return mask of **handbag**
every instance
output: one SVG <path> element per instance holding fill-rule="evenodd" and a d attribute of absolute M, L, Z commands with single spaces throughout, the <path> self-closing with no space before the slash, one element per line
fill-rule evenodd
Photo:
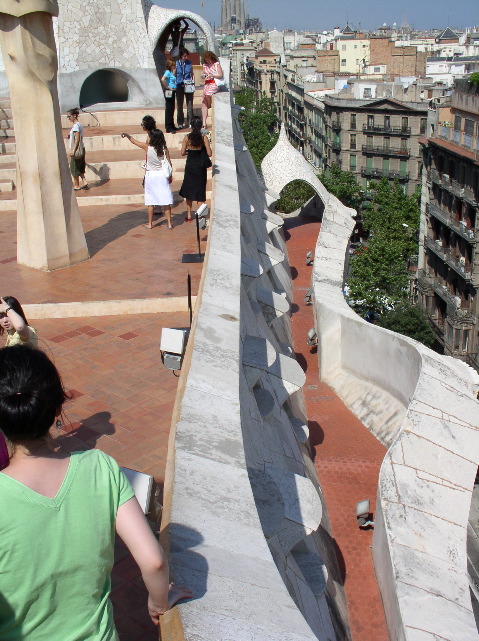
<path fill-rule="evenodd" d="M 203 147 L 201 154 L 200 165 L 203 168 L 207 169 L 213 166 L 210 158 L 207 153 L 205 148 Z"/>
<path fill-rule="evenodd" d="M 83 157 L 84 153 L 84 146 L 82 141 L 81 140 L 77 148 L 73 154 L 73 156 L 72 154 L 73 159 L 80 159 Z"/>
<path fill-rule="evenodd" d="M 172 167 L 169 161 L 165 158 L 162 161 L 162 171 L 164 175 L 166 178 L 170 178 L 172 175 Z"/>
<path fill-rule="evenodd" d="M 187 93 L 194 93 L 196 89 L 194 82 L 191 80 L 185 80 L 184 83 L 184 92 Z"/>
<path fill-rule="evenodd" d="M 225 89 L 226 87 L 226 82 L 224 78 L 214 78 L 214 81 L 216 85 L 219 89 Z"/>

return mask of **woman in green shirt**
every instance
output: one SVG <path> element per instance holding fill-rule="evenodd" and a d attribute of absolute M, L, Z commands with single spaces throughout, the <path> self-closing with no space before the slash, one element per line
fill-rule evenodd
<path fill-rule="evenodd" d="M 118 641 L 109 598 L 115 529 L 126 544 L 139 566 L 149 594 L 148 608 L 151 619 L 157 624 L 160 615 L 180 599 L 191 596 L 189 589 L 169 585 L 168 561 L 151 530 L 128 482 L 115 461 L 98 449 L 66 455 L 52 450 L 49 440 L 49 431 L 61 413 L 67 396 L 56 368 L 43 352 L 18 346 L 0 349 L 0 426 L 14 448 L 9 466 L 0 472 L 0 637 L 1 641 L 39 640 L 86 641 Z"/>

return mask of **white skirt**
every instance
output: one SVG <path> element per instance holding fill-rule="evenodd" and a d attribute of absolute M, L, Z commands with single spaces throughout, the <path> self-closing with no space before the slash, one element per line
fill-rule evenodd
<path fill-rule="evenodd" d="M 145 206 L 164 206 L 173 204 L 173 195 L 168 180 L 162 171 L 148 170 L 145 175 Z"/>

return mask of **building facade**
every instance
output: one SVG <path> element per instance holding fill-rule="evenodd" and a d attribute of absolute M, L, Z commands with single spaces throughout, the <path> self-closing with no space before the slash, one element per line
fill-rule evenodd
<path fill-rule="evenodd" d="M 431 113 L 429 123 L 429 136 L 423 140 L 425 165 L 421 204 L 421 230 L 418 281 L 419 303 L 429 316 L 439 342 L 443 345 L 445 354 L 461 358 L 479 370 L 478 302 L 479 274 L 478 222 L 479 186 L 479 91 L 466 80 L 456 81 L 451 103 L 450 116 L 445 115 L 445 108 Z"/>
<path fill-rule="evenodd" d="M 339 94 L 324 97 L 324 133 L 326 144 L 325 166 L 330 167 L 333 163 L 354 174 L 359 183 L 367 190 L 370 181 L 385 177 L 391 180 L 398 180 L 404 187 L 405 194 L 411 195 L 421 183 L 422 161 L 422 153 L 419 143 L 419 137 L 426 132 L 427 118 L 427 103 L 406 103 L 390 98 L 382 98 L 371 100 L 342 98 Z"/>

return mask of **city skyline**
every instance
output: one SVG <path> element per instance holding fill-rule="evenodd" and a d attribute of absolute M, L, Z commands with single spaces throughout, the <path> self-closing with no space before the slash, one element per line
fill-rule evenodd
<path fill-rule="evenodd" d="M 346 0 L 337 7 L 328 4 L 323 0 L 304 0 L 301 6 L 301 12 L 298 12 L 296 6 L 285 0 L 262 0 L 258 2 L 251 0 L 245 0 L 245 13 L 251 17 L 256 17 L 260 19 L 265 29 L 284 29 L 322 31 L 331 30 L 336 26 L 343 28 L 347 23 L 356 28 L 366 30 L 375 30 L 385 23 L 391 25 L 395 22 L 399 27 L 405 24 L 417 29 L 440 29 L 448 26 L 461 29 L 479 24 L 479 5 L 477 0 L 457 0 L 452 8 L 449 0 L 423 0 L 419 3 L 415 0 L 404 0 L 398 9 L 398 3 L 391 0 L 372 0 L 365 5 L 351 0 Z M 167 3 L 169 8 L 178 9 L 187 9 L 201 15 L 209 22 L 218 28 L 221 23 L 221 0 L 194 0 L 185 7 L 184 0 L 172 0 Z M 164 1 L 154 0 L 155 4 L 165 6 Z"/>

